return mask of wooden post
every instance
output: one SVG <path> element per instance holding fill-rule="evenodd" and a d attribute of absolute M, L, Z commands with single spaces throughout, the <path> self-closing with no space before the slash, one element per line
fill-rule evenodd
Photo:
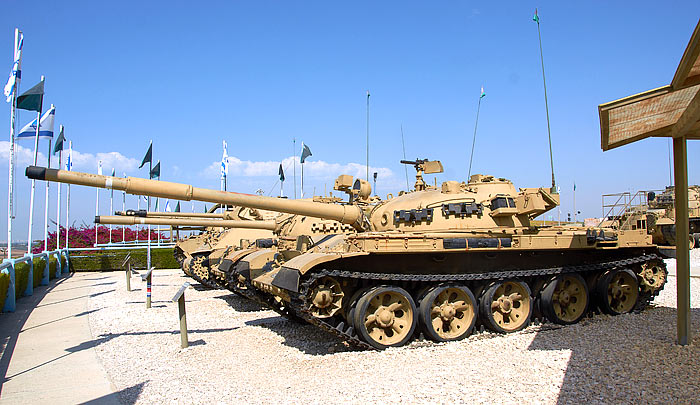
<path fill-rule="evenodd" d="M 675 212 L 676 242 L 677 308 L 677 336 L 679 345 L 687 345 L 690 340 L 690 271 L 689 248 L 688 193 L 687 164 L 687 144 L 685 136 L 673 138 L 674 162 Z"/>

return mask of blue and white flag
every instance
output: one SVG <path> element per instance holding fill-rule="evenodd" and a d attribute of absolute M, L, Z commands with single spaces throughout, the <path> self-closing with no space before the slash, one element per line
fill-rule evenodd
<path fill-rule="evenodd" d="M 19 31 L 19 39 L 16 48 L 14 52 L 14 60 L 12 68 L 7 82 L 4 88 L 4 93 L 7 102 L 11 102 L 14 94 L 14 90 L 19 84 L 21 77 L 21 54 L 23 42 L 23 35 L 21 31 Z"/>
<path fill-rule="evenodd" d="M 165 211 L 166 212 L 172 212 L 172 210 L 170 206 L 169 200 L 166 200 Z"/>
<path fill-rule="evenodd" d="M 225 140 L 223 142 L 223 154 L 221 162 L 221 176 L 222 178 L 227 177 L 229 171 L 229 167 L 227 149 L 227 144 Z"/>
<path fill-rule="evenodd" d="M 99 175 L 103 175 L 102 164 L 102 160 L 100 160 L 98 161 L 98 165 L 97 174 Z"/>
<path fill-rule="evenodd" d="M 65 170 L 70 171 L 71 171 L 73 166 L 72 147 L 72 141 L 69 141 L 69 145 L 68 152 L 67 160 L 65 166 Z"/>
<path fill-rule="evenodd" d="M 40 122 L 39 137 L 49 139 L 53 138 L 54 128 L 55 107 L 53 105 L 41 118 Z M 17 136 L 17 138 L 34 138 L 36 134 L 36 118 L 34 120 L 21 129 L 21 130 Z"/>

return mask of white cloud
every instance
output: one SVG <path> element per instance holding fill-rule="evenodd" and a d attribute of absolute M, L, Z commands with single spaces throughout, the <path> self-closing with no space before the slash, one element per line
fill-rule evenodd
<path fill-rule="evenodd" d="M 334 178 L 342 174 L 352 175 L 353 177 L 364 178 L 366 174 L 366 166 L 358 163 L 345 163 L 347 164 L 325 162 L 321 160 L 309 160 L 305 163 L 304 170 L 304 175 L 308 178 Z M 238 176 L 252 177 L 259 176 L 277 176 L 280 162 L 278 161 L 243 161 L 233 156 L 229 158 L 229 177 Z M 220 175 L 220 161 L 215 161 L 203 170 L 201 174 L 206 177 L 211 177 L 218 178 Z M 377 172 L 379 177 L 385 179 L 393 177 L 393 173 L 390 169 L 386 168 L 370 166 L 370 173 Z M 294 164 L 294 157 L 288 157 L 281 161 L 286 175 L 289 178 L 292 172 Z M 297 170 L 300 171 L 300 163 L 297 161 Z"/>
<path fill-rule="evenodd" d="M 74 149 L 73 152 L 73 169 L 89 172 L 95 172 L 97 169 L 97 164 L 98 160 L 102 160 L 105 173 L 109 174 L 112 168 L 116 169 L 117 173 L 135 170 L 140 162 L 136 159 L 127 157 L 118 152 L 100 152 L 95 154 L 87 153 L 82 153 Z M 16 143 L 15 146 L 16 166 L 25 166 L 33 164 L 33 148 L 28 148 Z M 3 162 L 7 162 L 9 158 L 9 153 L 10 141 L 0 141 L 0 158 Z M 46 155 L 40 152 L 38 153 L 38 164 L 43 166 L 46 161 Z M 56 167 L 56 157 L 52 156 L 52 167 Z M 65 155 L 62 161 L 65 162 Z"/>

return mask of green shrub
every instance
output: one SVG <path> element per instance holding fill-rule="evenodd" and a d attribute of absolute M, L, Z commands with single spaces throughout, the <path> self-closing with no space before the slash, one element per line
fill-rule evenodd
<path fill-rule="evenodd" d="M 9 274 L 4 272 L 0 272 L 0 313 L 3 310 L 8 291 L 9 286 L 10 282 L 10 278 Z"/>
<path fill-rule="evenodd" d="M 23 262 L 15 265 L 15 295 L 16 299 L 20 298 L 26 289 L 28 284 L 28 279 L 30 267 L 28 263 Z"/>
<path fill-rule="evenodd" d="M 131 250 L 125 249 L 121 250 L 103 251 L 98 253 L 80 254 L 70 255 L 70 266 L 72 271 L 94 271 L 117 270 L 122 270 L 121 266 L 127 254 L 131 251 L 132 266 L 146 268 L 146 249 Z M 151 254 L 152 262 L 152 266 L 158 269 L 178 268 L 180 267 L 173 255 L 173 248 L 152 248 Z"/>
<path fill-rule="evenodd" d="M 50 280 L 56 278 L 57 267 L 58 261 L 56 257 L 52 255 L 50 258 L 49 263 L 49 278 Z"/>
<path fill-rule="evenodd" d="M 46 259 L 37 257 L 33 259 L 33 287 L 35 288 L 40 285 L 42 280 L 46 264 Z"/>

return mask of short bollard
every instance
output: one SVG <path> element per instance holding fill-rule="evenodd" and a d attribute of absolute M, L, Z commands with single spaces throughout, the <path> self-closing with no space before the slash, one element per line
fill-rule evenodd
<path fill-rule="evenodd" d="M 152 272 L 154 269 L 154 267 L 150 267 L 152 268 L 145 274 L 141 275 L 142 279 L 142 281 L 147 281 L 146 296 L 146 308 L 151 308 L 151 296 L 152 276 Z"/>
<path fill-rule="evenodd" d="M 185 299 L 184 293 L 187 288 L 191 286 L 189 282 L 185 282 L 172 299 L 172 302 L 178 301 L 179 316 L 180 324 L 181 346 L 183 349 L 188 347 L 187 326 L 186 322 Z"/>

